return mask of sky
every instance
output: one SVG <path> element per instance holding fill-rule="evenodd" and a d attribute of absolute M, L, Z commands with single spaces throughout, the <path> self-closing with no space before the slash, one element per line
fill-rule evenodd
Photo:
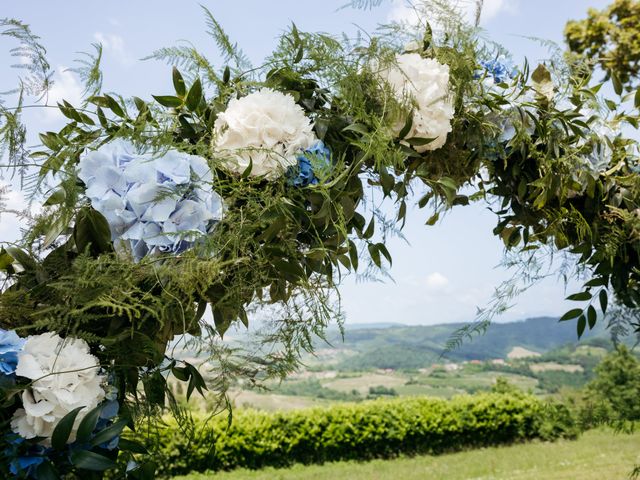
<path fill-rule="evenodd" d="M 81 84 L 71 71 L 80 51 L 91 51 L 91 43 L 100 42 L 103 46 L 104 90 L 148 98 L 152 95 L 171 92 L 171 69 L 160 62 L 140 60 L 156 49 L 187 40 L 217 60 L 215 45 L 205 33 L 205 26 L 200 4 L 209 8 L 231 37 L 257 66 L 270 53 L 279 36 L 293 21 L 300 30 L 355 34 L 357 30 L 373 32 L 378 24 L 393 20 L 412 20 L 413 11 L 401 0 L 382 0 L 379 6 L 368 10 L 340 9 L 348 0 L 326 0 L 321 2 L 306 0 L 224 0 L 176 1 L 156 0 L 152 2 L 113 0 L 108 2 L 23 0 L 4 3 L 2 15 L 28 23 L 47 48 L 48 59 L 56 71 L 50 104 L 62 98 L 77 104 L 82 94 Z M 477 308 L 487 305 L 497 285 L 513 276 L 511 272 L 500 266 L 504 251 L 501 241 L 491 234 L 497 219 L 483 203 L 453 209 L 435 226 L 424 226 L 429 212 L 415 208 L 410 209 L 403 239 L 392 239 L 388 245 L 394 260 L 390 278 L 381 283 L 358 283 L 352 278 L 346 279 L 340 289 L 347 323 L 394 322 L 408 324 L 430 324 L 474 320 Z M 609 2 L 600 0 L 485 0 L 481 23 L 486 35 L 512 52 L 514 61 L 521 62 L 525 57 L 534 64 L 547 58 L 547 51 L 533 37 L 562 43 L 562 33 L 566 20 L 584 18 L 588 7 L 603 8 Z M 563 297 L 578 290 L 578 284 L 565 285 L 557 276 L 551 276 L 519 296 L 497 321 L 507 321 L 539 316 L 559 316 L 570 307 Z M 26 116 L 31 142 L 35 144 L 38 132 L 60 128 L 61 116 L 53 109 L 35 109 Z M 14 61 L 6 52 L 15 45 L 0 36 L 0 92 L 14 87 L 18 75 L 10 66 Z M 0 241 L 17 238 L 19 222 L 14 216 L 5 213 L 0 219 Z M 9 196 L 9 208 L 24 208 L 24 199 L 16 188 Z M 0 174 L 0 183 L 10 183 L 8 176 Z"/>

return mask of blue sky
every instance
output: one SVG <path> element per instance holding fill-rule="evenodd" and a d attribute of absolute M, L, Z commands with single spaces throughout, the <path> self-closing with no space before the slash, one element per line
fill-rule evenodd
<path fill-rule="evenodd" d="M 22 0 L 3 4 L 3 16 L 17 18 L 31 25 L 47 47 L 49 60 L 56 69 L 56 85 L 52 93 L 53 100 L 64 98 L 77 103 L 82 88 L 74 75 L 64 69 L 72 66 L 78 51 L 88 51 L 92 42 L 101 42 L 104 47 L 104 90 L 146 98 L 171 91 L 170 69 L 161 63 L 139 60 L 157 48 L 186 39 L 215 59 L 217 51 L 211 39 L 205 35 L 205 26 L 199 3 L 206 5 L 255 64 L 259 64 L 275 45 L 276 37 L 293 21 L 302 30 L 355 33 L 358 28 L 372 33 L 377 24 L 393 18 L 408 18 L 411 13 L 401 1 L 383 0 L 380 7 L 369 10 L 339 9 L 348 0 L 327 0 L 320 2 L 305 0 L 247 0 L 155 1 L 151 2 L 112 0 L 108 2 Z M 371 284 L 347 280 L 341 290 L 348 322 L 394 322 L 422 324 L 472 320 L 478 307 L 485 305 L 497 285 L 512 274 L 498 266 L 503 256 L 502 243 L 491 234 L 496 218 L 483 204 L 454 209 L 435 227 L 424 226 L 428 211 L 411 210 L 404 234 L 408 243 L 396 238 L 388 245 L 395 260 L 391 272 L 394 281 Z M 546 51 L 536 42 L 524 37 L 544 38 L 561 43 L 563 27 L 568 19 L 584 17 L 588 7 L 602 8 L 609 2 L 601 0 L 485 0 L 485 8 L 481 23 L 488 36 L 508 48 L 518 63 L 526 56 L 532 64 L 547 57 Z M 510 320 L 543 315 L 560 315 L 566 308 L 564 284 L 553 276 L 520 296 L 501 320 Z M 61 120 L 55 112 L 38 110 L 27 117 L 32 139 L 38 131 L 55 129 Z M 7 39 L 0 39 L 1 79 L 0 90 L 7 90 L 15 85 L 16 72 L 8 67 L 13 62 L 6 53 L 12 46 Z M 17 235 L 17 220 L 4 214 L 0 220 L 0 238 L 4 240 Z M 20 207 L 24 200 L 15 192 L 10 196 L 11 206 Z"/>

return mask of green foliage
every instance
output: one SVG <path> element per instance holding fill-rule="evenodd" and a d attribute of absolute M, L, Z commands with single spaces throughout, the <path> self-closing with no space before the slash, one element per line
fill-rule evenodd
<path fill-rule="evenodd" d="M 520 480 L 565 479 L 598 480 L 628 478 L 633 463 L 637 458 L 637 446 L 640 441 L 640 432 L 630 436 L 616 434 L 605 428 L 586 432 L 575 441 L 545 442 L 529 442 L 516 445 L 492 447 L 437 456 L 402 457 L 389 460 L 374 460 L 366 462 L 353 461 L 333 462 L 322 465 L 297 465 L 282 469 L 268 468 L 256 471 L 244 469 L 227 472 L 194 473 L 186 476 L 175 477 L 175 480 L 297 480 L 303 479 L 324 480 L 344 479 L 355 480 L 388 479 L 421 480 L 427 478 L 436 480 L 465 480 L 472 479 L 513 480 L 516 474 Z"/>
<path fill-rule="evenodd" d="M 604 420 L 619 426 L 623 426 L 627 423 L 640 421 L 640 404 L 638 400 L 640 396 L 640 361 L 623 345 L 608 355 L 596 368 L 596 377 L 587 385 L 586 396 L 587 405 L 584 413 L 584 417 L 593 416 L 586 423 L 597 423 Z"/>
<path fill-rule="evenodd" d="M 569 49 L 577 54 L 589 59 L 596 65 L 600 66 L 607 75 L 619 82 L 626 84 L 630 87 L 637 84 L 637 79 L 640 68 L 640 35 L 638 29 L 640 22 L 640 3 L 636 0 L 614 0 L 612 4 L 601 11 L 590 7 L 586 19 L 567 22 L 565 29 L 565 36 Z"/>
<path fill-rule="evenodd" d="M 393 397 L 398 396 L 397 391 L 393 388 L 386 387 L 382 385 L 377 386 L 373 386 L 369 388 L 368 398 L 387 397 Z"/>
<path fill-rule="evenodd" d="M 294 463 L 320 463 L 339 460 L 361 460 L 392 457 L 402 454 L 439 453 L 466 448 L 517 442 L 535 438 L 551 439 L 576 436 L 572 417 L 560 407 L 547 407 L 535 398 L 522 394 L 486 394 L 458 397 L 450 401 L 427 399 L 380 400 L 350 405 L 340 405 L 325 409 L 316 409 L 274 414 L 246 411 L 237 412 L 230 427 L 218 420 L 196 424 L 197 437 L 190 440 L 181 435 L 172 421 L 149 440 L 157 444 L 160 450 L 159 464 L 163 474 L 168 476 L 195 471 L 289 466 Z M 552 410 L 555 423 L 553 427 L 549 415 Z"/>

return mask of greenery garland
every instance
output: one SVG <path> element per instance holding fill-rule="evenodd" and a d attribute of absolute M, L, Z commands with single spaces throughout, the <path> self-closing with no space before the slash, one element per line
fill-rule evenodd
<path fill-rule="evenodd" d="M 29 478 L 58 478 L 67 474 L 96 475 L 115 468 L 123 478 L 153 478 L 153 464 L 140 444 L 119 436 L 126 429 L 141 428 L 169 405 L 176 416 L 184 415 L 166 385 L 170 375 L 187 384 L 187 395 L 210 388 L 220 395 L 220 409 L 226 408 L 225 391 L 235 379 L 258 381 L 295 370 L 300 355 L 339 313 L 338 283 L 343 275 L 354 272 L 372 276 L 392 261 L 384 241 L 404 224 L 408 202 L 417 194 L 419 207 L 430 209 L 429 225 L 451 207 L 483 199 L 495 206 L 499 221 L 494 231 L 509 249 L 530 256 L 551 246 L 574 253 L 576 265 L 590 273 L 583 291 L 568 298 L 589 303 L 566 313 L 562 320 L 577 319 L 578 335 L 593 327 L 614 294 L 617 301 L 632 308 L 640 305 L 639 210 L 640 189 L 636 143 L 620 134 L 623 124 L 638 128 L 638 114 L 622 110 L 630 99 L 640 105 L 640 95 L 625 92 L 615 76 L 611 78 L 619 103 L 601 98 L 584 64 L 553 60 L 545 66 L 514 68 L 501 48 L 482 42 L 475 29 L 426 1 L 424 15 L 440 28 L 408 34 L 391 25 L 372 38 L 342 39 L 299 31 L 293 24 L 263 66 L 254 69 L 207 10 L 207 26 L 223 52 L 227 65 L 219 70 L 193 47 L 165 47 L 151 56 L 173 64 L 173 90 L 150 101 L 101 93 L 100 50 L 78 70 L 87 85 L 83 105 L 58 104 L 69 121 L 60 131 L 41 133 L 42 149 L 24 149 L 25 130 L 20 121 L 24 94 L 45 92 L 51 75 L 37 38 L 20 22 L 5 19 L 1 26 L 30 52 L 29 81 L 23 82 L 18 109 L 0 105 L 2 144 L 13 166 L 29 178 L 34 196 L 44 198 L 44 212 L 36 217 L 20 244 L 5 244 L 0 253 L 4 282 L 0 303 L 0 373 L 3 473 Z M 264 323 L 253 351 L 221 340 L 230 326 L 260 317 Z M 177 339 L 205 353 L 214 379 L 208 387 L 196 367 L 172 354 Z M 386 216 L 371 199 L 379 195 L 394 202 L 395 214 Z M 54 387 L 46 380 L 69 374 L 72 387 Z M 62 359 L 83 359 L 84 368 L 61 370 Z M 68 400 L 68 388 L 90 392 Z M 214 324 L 202 319 L 210 308 Z M 46 344 L 53 356 L 41 355 Z"/>

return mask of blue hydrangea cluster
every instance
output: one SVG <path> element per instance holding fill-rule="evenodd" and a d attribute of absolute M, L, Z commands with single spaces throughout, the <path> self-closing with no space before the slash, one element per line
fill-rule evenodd
<path fill-rule="evenodd" d="M 501 55 L 494 59 L 487 61 L 480 61 L 480 65 L 484 68 L 486 75 L 492 79 L 496 83 L 500 83 L 507 82 L 515 77 L 518 73 L 517 69 L 511 61 L 503 55 Z M 483 73 L 477 73 L 475 78 L 480 78 Z"/>
<path fill-rule="evenodd" d="M 190 247 L 198 236 L 207 233 L 216 222 L 221 219 L 223 207 L 221 197 L 212 189 L 213 175 L 205 159 L 201 157 L 173 150 L 157 155 L 136 152 L 135 146 L 128 141 L 116 140 L 89 152 L 81 158 L 78 167 L 78 176 L 86 185 L 86 193 L 93 207 L 107 219 L 116 249 L 129 250 L 136 261 L 156 253 L 178 253 Z"/>
<path fill-rule="evenodd" d="M 23 478 L 34 479 L 38 479 L 37 472 L 38 466 L 44 462 L 51 449 L 47 448 L 42 445 L 30 443 L 20 436 L 14 433 L 6 434 L 5 438 L 9 446 L 3 453 L 4 457 L 10 459 L 8 463 L 10 473 L 16 477 Z"/>
<path fill-rule="evenodd" d="M 331 166 L 331 153 L 329 149 L 322 141 L 318 141 L 312 146 L 297 156 L 297 166 L 289 168 L 287 174 L 290 184 L 297 187 L 303 187 L 318 184 L 319 180 L 316 174 L 322 172 L 321 177 L 326 175 Z"/>
<path fill-rule="evenodd" d="M 14 376 L 18 361 L 18 354 L 22 349 L 26 339 L 21 338 L 13 331 L 9 331 L 0 329 L 0 375 L 7 376 Z"/>

